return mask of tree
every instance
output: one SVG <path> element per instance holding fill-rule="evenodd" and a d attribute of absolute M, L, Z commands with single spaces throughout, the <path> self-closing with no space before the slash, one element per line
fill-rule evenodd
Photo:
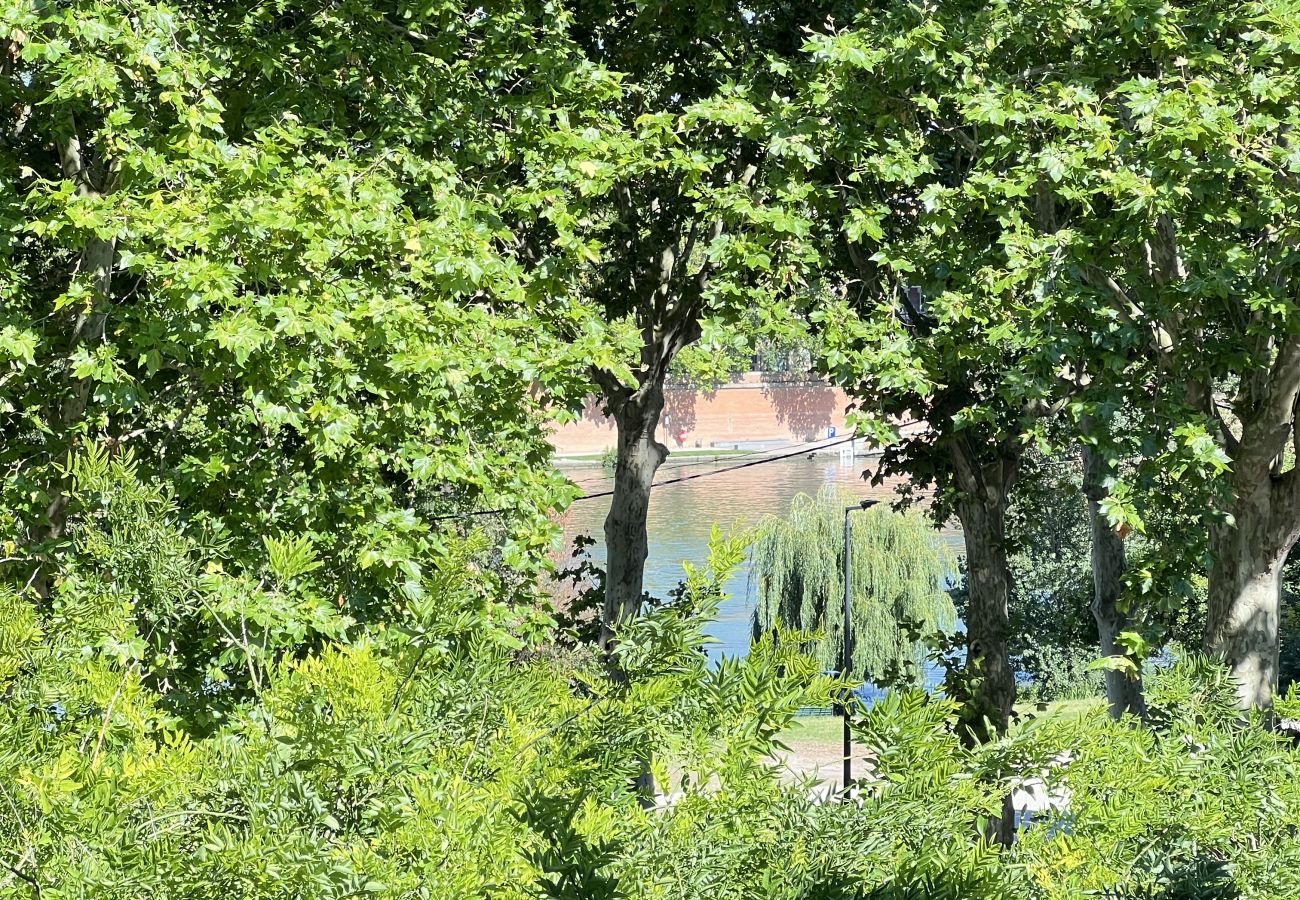
<path fill-rule="evenodd" d="M 1109 19 L 1089 29 L 1089 41 L 1104 41 L 1133 62 L 1106 81 L 1101 97 L 1110 127 L 1081 146 L 1116 174 L 1107 190 L 1098 189 L 1099 219 L 1085 262 L 1104 285 L 1101 295 L 1121 316 L 1148 330 L 1152 355 L 1166 378 L 1178 384 L 1216 438 L 1230 470 L 1209 534 L 1211 557 L 1205 647 L 1226 657 L 1237 679 L 1242 706 L 1269 706 L 1277 683 L 1280 569 L 1300 533 L 1300 473 L 1285 462 L 1287 447 L 1297 438 L 1293 420 L 1300 386 L 1300 324 L 1296 309 L 1295 210 L 1298 196 L 1290 131 L 1297 122 L 1292 86 L 1300 19 L 1289 6 L 1248 3 L 1218 4 L 1186 3 L 1144 23 Z"/>
<path fill-rule="evenodd" d="M 767 178 L 768 158 L 782 150 L 764 130 L 759 107 L 782 80 L 780 60 L 797 50 L 800 26 L 816 11 L 801 4 L 745 4 L 722 0 L 704 4 L 673 3 L 645 6 L 606 2 L 573 4 L 571 34 L 589 62 L 612 72 L 620 89 L 588 117 L 568 116 L 557 124 L 573 158 L 561 172 L 539 171 L 544 189 L 564 192 L 581 234 L 597 247 L 578 291 L 600 321 L 622 338 L 618 365 L 594 361 L 589 373 L 617 430 L 614 494 L 604 527 L 608 564 L 601 644 L 609 649 L 621 625 L 638 613 L 644 597 L 643 574 L 647 551 L 646 517 L 654 475 L 669 451 L 656 437 L 666 377 L 682 350 L 709 332 L 716 333 L 796 286 L 804 252 L 804 223 L 780 183 Z"/>
<path fill-rule="evenodd" d="M 985 139 L 1007 121 L 981 109 L 987 93 L 968 73 L 1003 63 L 986 51 L 991 23 L 972 6 L 946 3 L 939 12 L 881 3 L 863 12 L 850 26 L 816 33 L 808 41 L 809 62 L 796 103 L 805 133 L 816 137 L 818 151 L 811 175 L 820 186 L 817 216 L 827 229 L 823 303 L 810 316 L 822 331 L 824 370 L 861 400 L 860 425 L 888 445 L 876 478 L 905 473 L 914 495 L 933 487 L 932 512 L 940 521 L 955 513 L 964 528 L 968 577 L 967 660 L 978 676 L 965 728 L 972 740 L 1005 730 L 1014 700 L 1015 684 L 1009 657 L 1007 513 L 1027 446 L 1042 438 L 1044 420 L 1058 413 L 1078 383 L 1079 341 L 1060 321 L 1070 317 L 1054 293 L 1041 289 L 1051 278 L 1050 236 L 1057 212 L 1037 174 L 1006 170 L 1045 138 L 1006 127 L 1006 141 Z M 900 438 L 895 422 L 924 422 L 928 428 Z"/>
<path fill-rule="evenodd" d="M 258 568 L 264 535 L 305 534 L 328 564 L 316 573 L 326 594 L 357 613 L 412 597 L 474 514 L 497 508 L 503 568 L 529 571 L 549 536 L 545 513 L 565 492 L 547 464 L 546 405 L 577 396 L 575 373 L 608 351 L 603 335 L 584 332 L 560 342 L 536 326 L 579 247 L 557 238 L 545 244 L 546 264 L 524 259 L 506 220 L 533 203 L 516 171 L 527 144 L 501 145 L 502 120 L 538 121 L 569 93 L 601 97 L 601 74 L 570 70 L 566 41 L 542 10 L 520 4 L 432 4 L 417 16 L 405 4 L 109 3 L 36 4 L 11 0 L 0 5 L 0 108 L 14 112 L 0 133 L 0 295 L 0 424 L 6 533 L 14 536 L 6 567 L 47 595 L 61 568 L 69 501 L 61 468 L 71 450 L 93 443 L 132 450 L 143 474 L 170 484 L 190 528 L 228 546 L 230 564 Z"/>
<path fill-rule="evenodd" d="M 1097 656 L 1098 633 L 1089 610 L 1093 590 L 1089 559 L 1090 536 L 1087 510 L 1079 495 L 1079 460 L 1066 455 L 1047 457 L 1033 451 L 1026 455 L 1018 488 L 1007 517 L 1008 558 L 1012 587 L 1008 598 L 1009 648 L 1016 675 L 1032 678 L 1032 692 L 1038 700 L 1053 700 L 1100 688 L 1100 675 L 1087 669 Z M 952 593 L 958 613 L 962 615 L 967 604 L 965 585 L 959 583 Z"/>
<path fill-rule="evenodd" d="M 1123 535 L 1105 513 L 1109 484 L 1114 479 L 1106 455 L 1100 447 L 1084 442 L 1080 448 L 1082 467 L 1082 491 L 1086 503 L 1091 541 L 1091 569 L 1093 593 L 1090 607 L 1096 622 L 1101 655 L 1117 663 L 1128 658 L 1120 636 L 1130 629 L 1132 620 L 1121 600 L 1125 590 L 1124 576 L 1127 568 L 1127 554 Z M 1146 712 L 1141 679 L 1141 660 L 1133 662 L 1131 668 L 1113 664 L 1105 671 L 1105 686 L 1110 712 L 1116 719 L 1128 712 L 1143 718 Z"/>
<path fill-rule="evenodd" d="M 980 9 L 949 4 L 933 14 L 908 6 L 869 11 L 853 26 L 812 39 L 813 69 L 802 102 L 827 127 L 826 196 L 843 225 L 846 302 L 825 309 L 821 318 L 845 337 L 827 364 L 873 399 L 890 391 L 926 401 L 886 403 L 885 410 L 927 420 L 933 436 L 898 449 L 913 476 L 947 465 L 953 487 L 983 500 L 953 494 L 952 507 L 982 533 L 1001 535 L 999 502 L 1013 484 L 1018 448 L 1060 412 L 1091 454 L 1125 442 L 1107 434 L 1117 403 L 1137 404 L 1141 426 L 1153 428 L 1145 458 L 1192 482 L 1232 464 L 1223 500 L 1205 512 L 1213 558 L 1206 646 L 1232 661 L 1247 705 L 1265 705 L 1271 695 L 1276 631 L 1275 575 L 1297 532 L 1294 471 L 1284 459 L 1300 379 L 1290 289 L 1292 255 L 1287 92 L 1294 14 L 1258 4 L 1176 4 L 1151 13 L 1142 2 L 1086 11 L 1066 2 L 1021 7 L 999 2 Z M 1121 546 L 1106 531 L 1141 527 L 1125 485 L 1093 462 L 1089 491 L 1096 504 L 1097 602 L 1104 643 L 1113 644 L 1125 626 L 1116 581 Z M 1003 575 L 987 578 L 990 650 L 1001 647 Z M 971 547 L 971 567 L 1005 571 L 995 549 Z M 907 308 L 903 286 L 923 287 L 927 310 Z M 876 311 L 864 326 L 844 308 L 853 303 Z M 1008 680 L 997 666 L 997 703 L 1005 708 Z M 1197 562 L 1180 540 L 1181 568 Z M 869 365 L 853 348 L 873 346 Z"/>
<path fill-rule="evenodd" d="M 1042 4 L 1029 9 L 993 6 L 1001 74 L 983 93 L 987 111 L 1046 136 L 1039 148 L 1019 147 L 1020 171 L 1035 171 L 1061 206 L 1054 231 L 1057 284 L 1090 296 L 1106 331 L 1141 338 L 1141 352 L 1091 376 L 1127 386 L 1126 396 L 1164 417 L 1163 437 L 1204 469 L 1229 468 L 1219 499 L 1208 512 L 1210 562 L 1206 648 L 1227 658 L 1239 682 L 1243 706 L 1269 706 L 1277 675 L 1278 579 L 1284 560 L 1300 533 L 1300 475 L 1288 459 L 1300 381 L 1300 327 L 1296 314 L 1295 150 L 1290 136 L 1296 121 L 1292 82 L 1300 19 L 1290 5 L 1186 2 L 1152 8 L 1131 2 L 1083 13 L 1073 4 Z M 1033 47 L 1033 54 L 1013 63 L 1009 47 Z"/>
<path fill-rule="evenodd" d="M 950 630 L 955 624 L 953 605 L 943 585 L 952 565 L 936 533 L 918 513 L 898 514 L 878 507 L 850 515 L 852 536 L 851 571 L 852 660 L 846 666 L 843 656 L 844 513 L 852 498 L 828 486 L 815 497 L 796 496 L 786 517 L 769 519 L 761 525 L 753 554 L 753 577 L 759 589 L 753 619 L 753 635 L 756 641 L 782 627 L 821 634 L 814 655 L 824 670 L 836 670 L 860 680 L 878 680 L 887 672 L 922 660 L 923 648 L 904 639 L 903 624 L 918 626 L 925 634 Z"/>

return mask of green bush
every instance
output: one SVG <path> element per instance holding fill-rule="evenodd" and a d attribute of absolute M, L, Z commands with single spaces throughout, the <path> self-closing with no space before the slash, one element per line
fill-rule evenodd
<path fill-rule="evenodd" d="M 1292 549 L 1282 572 L 1281 600 L 1279 684 L 1282 690 L 1300 681 L 1300 544 Z"/>
<path fill-rule="evenodd" d="M 1032 719 L 1006 740 L 969 749 L 954 734 L 954 701 L 913 691 L 897 692 L 858 714 L 854 730 L 875 762 L 854 803 L 817 804 L 806 783 L 786 781 L 773 763 L 779 736 L 801 706 L 825 702 L 838 687 L 793 649 L 800 640 L 760 641 L 747 658 L 709 666 L 699 648 L 741 544 L 717 537 L 707 566 L 690 570 L 679 596 L 626 627 L 620 646 L 625 678 L 611 679 L 591 653 L 520 644 L 475 587 L 470 567 L 432 579 L 429 603 L 411 602 L 395 620 L 363 628 L 319 609 L 305 546 L 287 537 L 268 547 L 266 583 L 225 580 L 212 548 L 177 542 L 169 499 L 133 481 L 129 466 L 100 461 L 76 475 L 87 511 L 76 524 L 76 558 L 48 604 L 38 604 L 16 584 L 0 595 L 0 898 L 573 898 L 799 900 L 863 898 L 1285 898 L 1300 888 L 1300 754 L 1289 740 L 1239 716 L 1228 677 L 1200 659 L 1187 660 L 1151 678 L 1152 729 L 1093 716 Z M 1043 772 L 1050 788 L 1068 790 L 1069 808 L 1040 816 L 1005 849 L 982 837 L 1019 781 Z M 649 805 L 636 786 L 645 761 L 670 801 Z M 1292 694 L 1278 712 L 1295 716 L 1300 700 Z M 191 646 L 173 651 L 174 637 L 189 634 Z"/>
<path fill-rule="evenodd" d="M 1018 690 L 1018 697 L 1024 701 L 1047 702 L 1084 699 L 1101 696 L 1104 690 L 1103 676 L 1100 670 L 1092 667 L 1098 656 L 1097 648 L 1045 644 L 1025 649 L 1017 659 L 1023 670 L 1031 672 L 1034 681 Z"/>
<path fill-rule="evenodd" d="M 620 637 L 624 679 L 611 680 L 588 652 L 521 648 L 509 624 L 474 583 L 472 567 L 431 578 L 428 602 L 408 601 L 400 618 L 364 629 L 320 603 L 313 588 L 310 547 L 291 538 L 267 543 L 267 574 L 260 583 L 227 577 L 210 549 L 182 541 L 168 497 L 136 480 L 129 460 L 94 457 L 76 463 L 72 477 L 82 509 L 68 572 L 47 604 L 13 584 L 0 596 L 0 822 L 0 897 L 432 897 L 625 896 L 620 884 L 649 858 L 652 835 L 675 841 L 668 818 L 642 806 L 634 784 L 646 759 L 667 790 L 685 792 L 679 808 L 730 822 L 740 809 L 773 807 L 784 792 L 764 757 L 801 705 L 827 703 L 833 686 L 794 650 L 763 643 L 747 658 L 710 668 L 700 650 L 724 580 L 743 552 L 741 543 L 718 538 L 708 567 L 691 571 L 678 601 L 638 621 Z"/>

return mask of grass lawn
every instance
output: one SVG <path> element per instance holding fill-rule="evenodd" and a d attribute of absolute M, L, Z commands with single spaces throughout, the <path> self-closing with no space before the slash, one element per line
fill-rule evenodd
<path fill-rule="evenodd" d="M 784 743 L 811 745 L 839 746 L 842 739 L 842 720 L 838 715 L 799 716 L 792 726 L 781 733 L 780 738 Z M 1059 717 L 1077 718 L 1105 713 L 1105 702 L 1102 697 L 1073 700 L 1063 700 L 1047 703 L 1044 709 L 1039 709 L 1036 703 L 1018 703 L 1015 708 L 1022 721 L 1030 718 L 1045 719 Z"/>
<path fill-rule="evenodd" d="M 831 744 L 838 746 L 842 739 L 842 718 L 837 715 L 821 715 L 817 716 L 803 716 L 796 718 L 794 724 L 781 733 L 780 738 L 784 743 Z"/>

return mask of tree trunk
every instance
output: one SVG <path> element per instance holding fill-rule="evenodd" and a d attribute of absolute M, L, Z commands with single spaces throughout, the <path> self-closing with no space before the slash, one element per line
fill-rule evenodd
<path fill-rule="evenodd" d="M 977 678 L 958 724 L 965 744 L 977 744 L 1005 733 L 1015 700 L 1015 677 L 1011 672 L 1009 641 L 1010 622 L 1006 606 L 1011 588 L 1011 574 L 1006 557 L 1006 510 L 1008 506 L 1010 483 L 1014 480 L 1015 460 L 1003 460 L 975 469 L 968 455 L 956 450 L 953 455 L 959 484 L 965 485 L 957 500 L 957 513 L 966 542 L 967 607 L 966 612 L 966 666 Z"/>
<path fill-rule="evenodd" d="M 668 454 L 668 449 L 654 438 L 664 401 L 662 385 L 650 383 L 621 401 L 611 401 L 611 413 L 616 423 L 618 443 L 614 487 L 610 510 L 603 526 L 607 551 L 607 570 L 600 642 L 603 649 L 610 651 L 620 625 L 639 614 L 644 594 L 644 566 L 648 553 L 647 517 L 651 487 L 656 472 Z"/>
<path fill-rule="evenodd" d="M 618 439 L 614 489 L 609 512 L 604 523 L 607 557 L 604 606 L 602 612 L 600 646 L 607 653 L 611 653 L 621 625 L 639 615 L 644 595 L 644 566 L 648 553 L 648 532 L 647 519 L 650 495 L 655 473 L 668 454 L 668 449 L 654 438 L 664 404 L 663 386 L 656 381 L 645 384 L 638 391 L 609 400 L 610 411 L 615 421 Z M 656 789 L 649 758 L 643 755 L 639 760 L 639 772 L 633 784 L 642 808 L 653 807 Z M 623 681 L 626 677 L 617 659 L 612 659 L 611 674 L 616 681 Z"/>
<path fill-rule="evenodd" d="M 1288 445 L 1300 453 L 1300 436 L 1295 427 L 1300 403 L 1300 337 L 1291 336 L 1276 343 L 1270 338 L 1259 347 L 1258 358 L 1269 362 L 1242 373 L 1232 412 L 1242 425 L 1239 439 L 1220 418 L 1222 436 L 1231 459 L 1229 519 L 1212 526 L 1209 537 L 1211 556 L 1205 639 L 1206 651 L 1223 657 L 1236 679 L 1240 707 L 1270 709 L 1277 684 L 1279 653 L 1280 577 L 1287 555 L 1300 534 L 1300 471 L 1294 462 L 1289 472 L 1281 472 Z"/>
<path fill-rule="evenodd" d="M 957 724 L 959 737 L 966 746 L 988 742 L 1006 733 L 1016 696 L 1016 687 L 1010 661 L 1008 604 L 1011 580 L 1006 550 L 1005 522 L 1010 490 L 1018 464 L 1014 458 L 975 468 L 966 453 L 954 451 L 954 466 L 959 485 L 965 485 L 955 506 L 963 530 L 966 553 L 968 603 L 966 613 L 967 650 L 966 669 L 975 681 L 965 688 Z M 1015 833 L 1014 811 L 1009 793 L 1004 799 L 1001 815 L 983 824 L 987 839 L 1010 847 Z"/>
<path fill-rule="evenodd" d="M 82 345 L 98 343 L 104 339 L 106 328 L 116 241 L 91 237 L 78 262 L 78 271 L 89 273 L 92 289 L 92 307 L 76 318 L 69 348 L 69 356 Z M 68 375 L 66 393 L 51 421 L 55 433 L 61 436 L 68 436 L 85 415 L 94 387 L 92 380 Z M 47 523 L 44 536 L 45 540 L 56 541 L 62 537 L 66 527 L 67 497 L 62 484 L 53 485 L 51 500 L 46 510 Z"/>
<path fill-rule="evenodd" d="M 1105 486 L 1106 459 L 1085 443 L 1081 448 L 1083 464 L 1083 490 L 1088 508 L 1091 531 L 1091 563 L 1094 591 L 1091 610 L 1098 627 L 1101 654 L 1108 657 L 1122 655 L 1125 650 L 1116 642 L 1120 633 L 1131 628 L 1129 615 L 1117 605 L 1124 588 L 1122 576 L 1126 568 L 1126 552 L 1123 539 L 1110 524 L 1100 507 L 1107 494 Z M 1146 708 L 1140 666 L 1142 661 L 1137 659 L 1138 673 L 1132 676 L 1122 671 L 1110 670 L 1105 671 L 1105 690 L 1111 716 L 1118 719 L 1127 713 L 1145 720 Z"/>
<path fill-rule="evenodd" d="M 73 353 L 83 345 L 92 345 L 104 339 L 111 301 L 111 294 L 117 238 L 90 237 L 79 256 L 72 277 L 85 276 L 90 280 L 90 306 L 75 318 L 67 349 L 69 368 Z M 69 137 L 58 145 L 60 162 L 65 178 L 73 182 L 80 196 L 99 197 L 112 189 L 112 171 L 104 167 L 97 180 L 87 168 L 75 121 L 69 120 Z M 50 426 L 54 436 L 71 438 L 76 426 L 84 417 L 95 385 L 90 379 L 74 377 L 69 371 L 66 380 L 66 393 L 56 409 L 49 414 Z M 66 530 L 68 498 L 65 484 L 60 481 L 50 485 L 44 525 L 37 537 L 47 549 L 62 539 Z M 47 551 L 32 578 L 32 587 L 40 599 L 48 600 L 55 575 Z"/>
<path fill-rule="evenodd" d="M 1256 483 L 1252 490 L 1242 483 L 1251 480 L 1247 465 L 1234 471 L 1233 523 L 1216 525 L 1211 531 L 1210 546 L 1213 559 L 1209 575 L 1208 609 L 1205 640 L 1207 652 L 1223 656 L 1237 682 L 1239 703 L 1244 708 L 1270 708 L 1277 685 L 1279 654 L 1280 584 L 1281 570 L 1296 537 L 1293 521 L 1300 511 L 1277 507 L 1279 489 L 1266 471 L 1255 473 Z"/>

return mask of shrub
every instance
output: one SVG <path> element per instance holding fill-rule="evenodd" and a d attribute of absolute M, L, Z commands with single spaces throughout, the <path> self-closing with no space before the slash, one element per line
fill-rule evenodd
<path fill-rule="evenodd" d="M 120 471 L 100 485 L 109 514 L 87 513 L 75 527 L 80 557 L 47 605 L 12 587 L 0 593 L 0 898 L 187 898 L 627 898 L 631 900 L 840 900 L 874 898 L 1284 898 L 1300 889 L 1300 754 L 1290 740 L 1240 717 L 1227 675 L 1199 658 L 1184 660 L 1150 679 L 1153 729 L 1093 716 L 1033 719 L 1007 739 L 968 749 L 956 738 L 954 701 L 914 691 L 895 692 L 857 715 L 855 731 L 875 762 L 856 802 L 818 805 L 804 783 L 786 783 L 771 758 L 799 707 L 826 702 L 839 685 L 817 675 L 817 663 L 795 651 L 800 636 L 760 641 L 748 657 L 709 666 L 699 648 L 741 544 L 716 537 L 709 564 L 690 571 L 677 598 L 630 624 L 620 638 L 624 678 L 610 679 L 598 659 L 574 650 L 521 647 L 492 622 L 492 605 L 474 606 L 473 570 L 442 573 L 435 596 L 382 626 L 308 629 L 298 635 L 208 611 L 227 589 L 226 603 L 272 603 L 254 590 L 273 592 L 289 623 L 315 608 L 306 557 L 288 537 L 267 559 L 274 585 L 211 584 L 206 547 L 170 545 L 170 505 Z M 986 843 L 982 826 L 1000 815 L 1007 792 L 1031 775 L 1068 794 L 1068 806 L 1036 817 L 1009 848 Z M 201 653 L 169 655 L 168 621 L 208 634 Z M 648 807 L 635 786 L 645 760 L 671 802 Z M 149 550 L 165 549 L 176 584 L 150 576 Z M 1293 692 L 1278 712 L 1295 716 L 1300 700 Z M 106 559 L 135 560 L 139 568 L 107 569 Z"/>

